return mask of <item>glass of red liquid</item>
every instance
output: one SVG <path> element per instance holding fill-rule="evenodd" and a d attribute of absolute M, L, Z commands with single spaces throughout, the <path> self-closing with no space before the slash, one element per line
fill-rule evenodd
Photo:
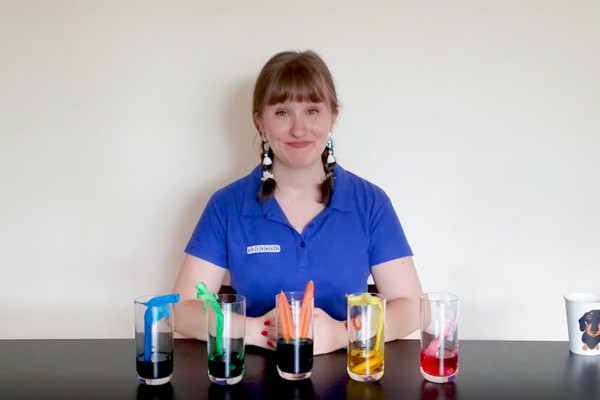
<path fill-rule="evenodd" d="M 457 375 L 459 370 L 458 355 L 459 351 L 458 328 L 458 297 L 448 292 L 424 293 L 420 299 L 420 368 L 422 376 L 428 381 L 436 383 L 444 383 L 453 381 Z"/>

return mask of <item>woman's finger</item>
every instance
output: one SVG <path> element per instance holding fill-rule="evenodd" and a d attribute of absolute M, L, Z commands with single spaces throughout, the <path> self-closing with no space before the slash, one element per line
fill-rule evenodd
<path fill-rule="evenodd" d="M 266 327 L 261 331 L 261 335 L 266 337 L 269 339 L 276 339 L 276 331 L 274 327 Z"/>

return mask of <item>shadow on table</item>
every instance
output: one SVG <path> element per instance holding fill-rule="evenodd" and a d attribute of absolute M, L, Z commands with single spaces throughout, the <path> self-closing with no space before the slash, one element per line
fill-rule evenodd
<path fill-rule="evenodd" d="M 264 395 L 259 392 L 255 393 L 252 386 L 247 386 L 239 384 L 229 386 L 213 384 L 209 387 L 209 400 L 245 400 L 255 398 L 290 400 L 314 400 L 314 392 L 312 383 L 309 379 L 298 381 L 287 381 L 281 378 L 274 382 L 267 383 L 258 389 L 264 391 Z"/>
<path fill-rule="evenodd" d="M 153 386 L 141 384 L 138 386 L 137 393 L 137 400 L 173 400 L 174 396 L 173 388 L 170 382 L 166 384 L 157 386 Z"/>
<path fill-rule="evenodd" d="M 434 383 L 423 380 L 421 388 L 421 400 L 448 400 L 455 399 L 457 392 L 454 382 L 439 384 L 441 383 Z"/>
<path fill-rule="evenodd" d="M 282 378 L 280 378 L 276 384 L 268 386 L 266 391 L 268 399 L 311 400 L 315 399 L 313 384 L 311 380 L 307 379 L 296 381 L 288 381 Z"/>
<path fill-rule="evenodd" d="M 239 384 L 233 385 L 219 385 L 211 382 L 208 393 L 209 397 L 208 396 L 209 400 L 226 400 L 243 399 L 247 399 L 251 398 L 247 392 L 244 386 Z"/>
<path fill-rule="evenodd" d="M 568 396 L 571 398 L 595 398 L 600 392 L 600 382 L 598 378 L 600 375 L 600 356 L 592 356 L 580 355 L 569 353 L 567 373 L 565 377 L 567 385 L 564 386 L 570 388 L 574 391 L 563 395 Z"/>
<path fill-rule="evenodd" d="M 385 399 L 385 394 L 382 386 L 380 382 L 359 382 L 349 379 L 346 384 L 344 400 L 381 400 Z"/>
<path fill-rule="evenodd" d="M 297 400 L 313 400 L 315 397 L 313 383 L 310 378 L 296 381 L 287 380 L 280 377 L 277 372 L 270 372 L 265 377 L 265 383 L 263 388 L 266 399 Z M 274 358 L 270 358 L 267 362 L 268 371 L 276 371 L 276 364 Z"/>

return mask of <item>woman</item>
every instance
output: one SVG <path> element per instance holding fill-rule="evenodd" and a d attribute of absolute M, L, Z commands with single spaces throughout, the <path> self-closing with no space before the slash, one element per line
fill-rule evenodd
<path fill-rule="evenodd" d="M 387 300 L 385 339 L 389 341 L 404 337 L 418 328 L 420 283 L 411 257 L 412 253 L 389 199 L 381 189 L 336 165 L 333 149 L 332 133 L 338 113 L 338 101 L 330 72 L 320 57 L 312 51 L 302 52 L 283 52 L 272 57 L 262 69 L 255 86 L 253 104 L 253 118 L 261 141 L 262 165 L 243 178 L 220 190 L 212 196 L 186 248 L 186 254 L 173 290 L 182 297 L 176 307 L 176 330 L 186 336 L 206 340 L 205 318 L 201 317 L 202 303 L 196 299 L 196 283 L 203 281 L 210 292 L 218 292 L 226 271 L 230 272 L 232 288 L 247 298 L 246 344 L 274 349 L 276 345 L 274 321 L 275 295 L 281 291 L 302 291 L 309 280 L 313 280 L 315 289 L 314 354 L 327 353 L 348 345 L 345 324 L 346 294 L 366 291 L 368 275 L 372 275 L 378 290 Z"/>

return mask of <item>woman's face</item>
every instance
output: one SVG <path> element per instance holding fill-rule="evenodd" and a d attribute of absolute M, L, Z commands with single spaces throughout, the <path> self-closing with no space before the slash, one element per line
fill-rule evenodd
<path fill-rule="evenodd" d="M 261 116 L 257 117 L 256 121 L 260 132 L 266 135 L 274 154 L 274 163 L 293 169 L 299 169 L 315 167 L 315 164 L 321 165 L 321 155 L 326 145 L 328 134 L 333 128 L 338 113 L 333 113 L 325 103 L 316 103 L 304 101 L 300 102 L 288 100 L 274 105 L 266 105 Z"/>

